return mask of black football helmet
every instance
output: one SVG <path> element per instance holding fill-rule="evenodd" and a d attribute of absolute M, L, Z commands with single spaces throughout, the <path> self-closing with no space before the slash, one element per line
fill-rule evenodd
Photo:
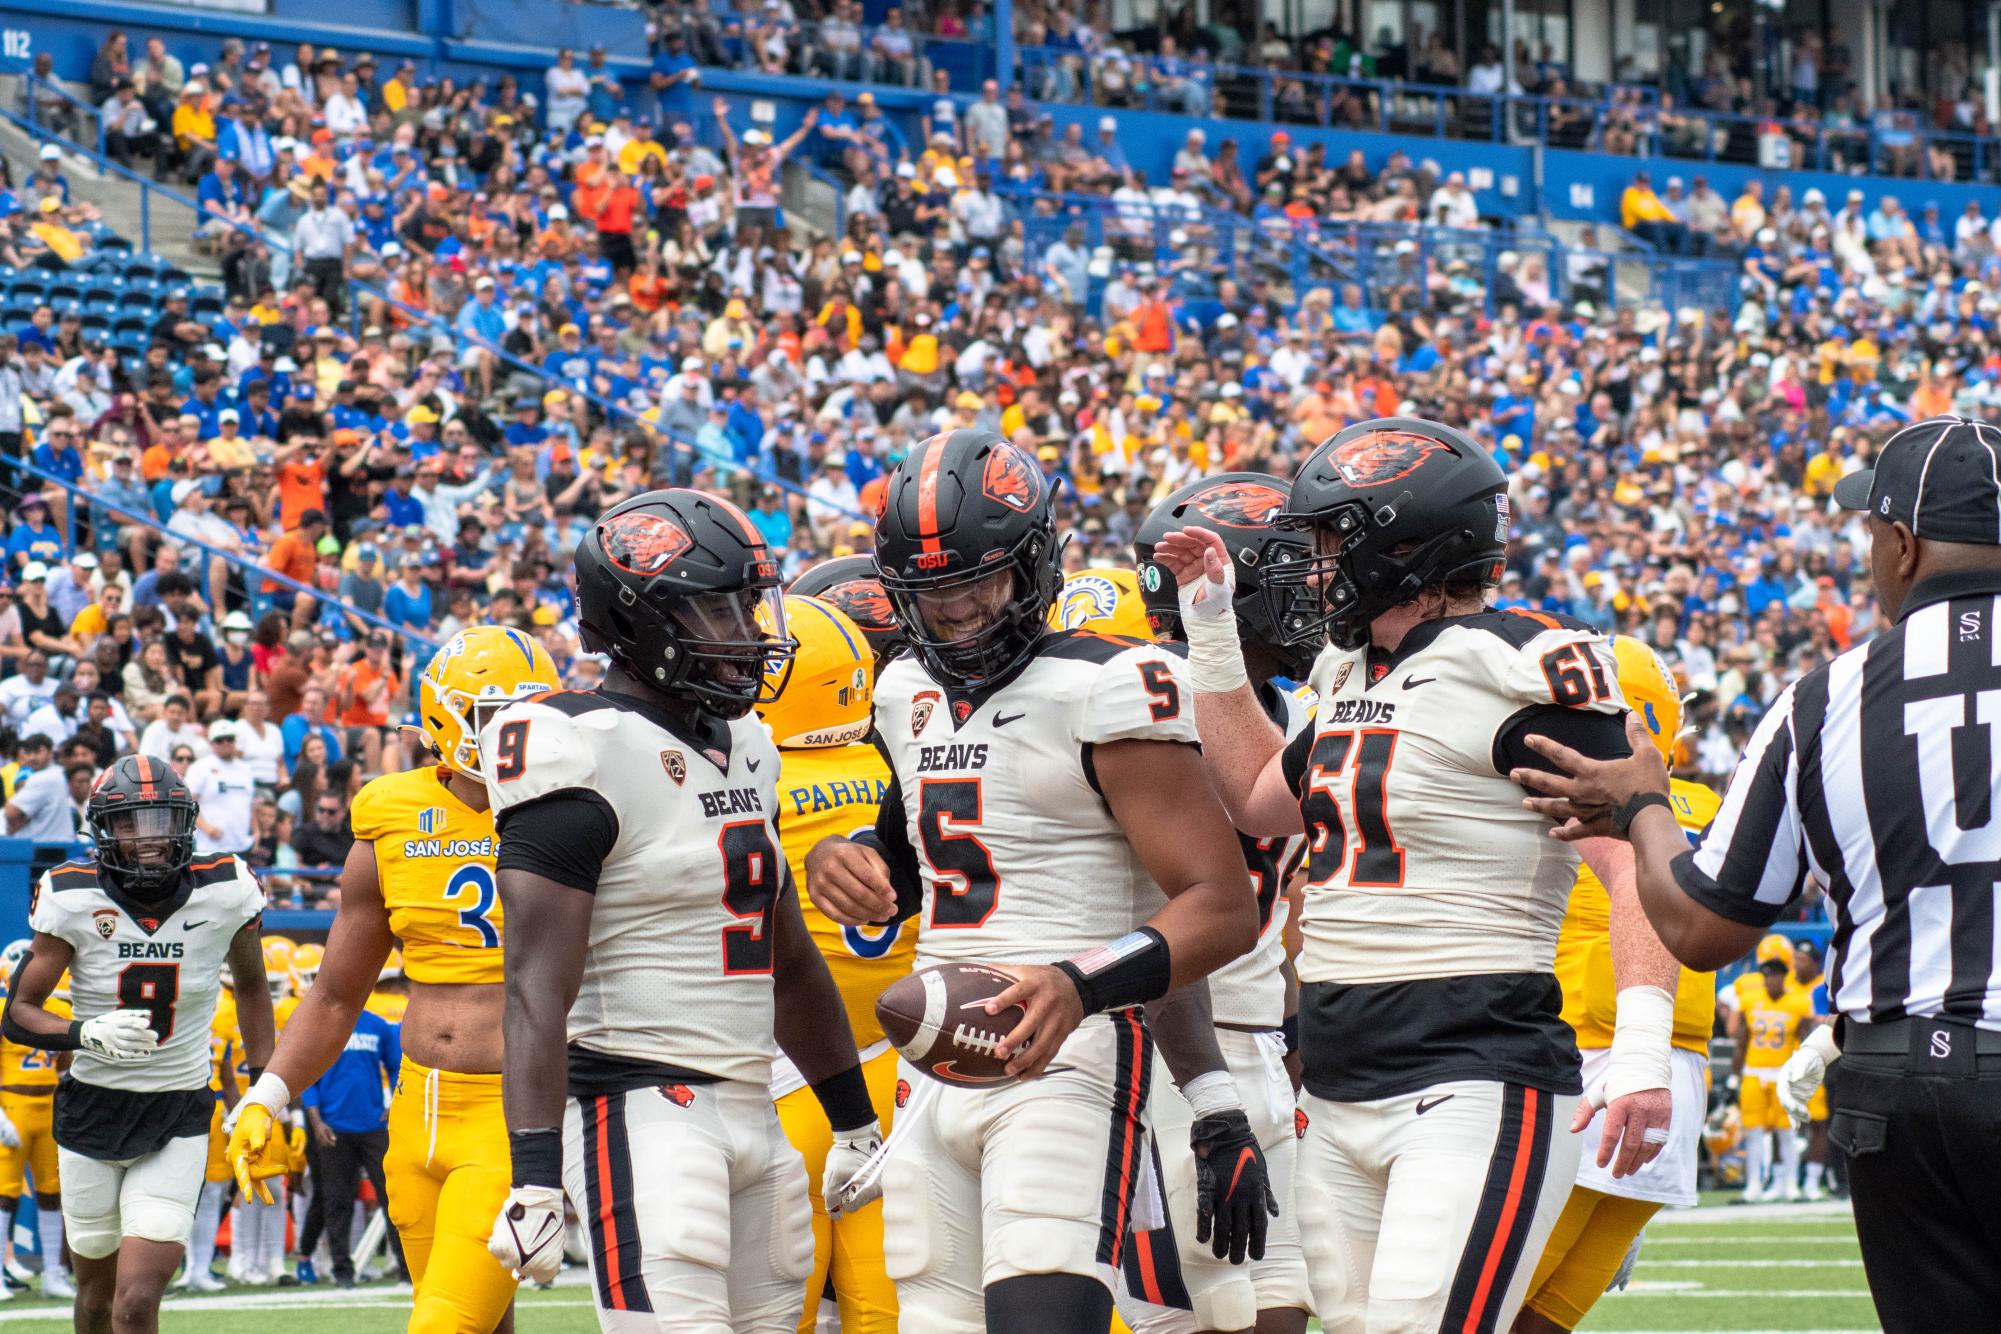
<path fill-rule="evenodd" d="M 1487 450 L 1453 427 L 1418 418 L 1384 418 L 1359 423 L 1336 434 L 1308 457 L 1296 476 L 1280 524 L 1308 531 L 1314 546 L 1309 558 L 1266 574 L 1265 583 L 1276 625 L 1312 624 L 1335 646 L 1351 650 L 1367 644 L 1371 622 L 1383 612 L 1413 600 L 1424 587 L 1440 582 L 1496 584 L 1501 573 L 1510 520 L 1505 477 Z"/>
<path fill-rule="evenodd" d="M 94 838 L 99 865 L 120 891 L 145 902 L 169 899 L 178 891 L 182 875 L 193 859 L 197 804 L 194 796 L 167 762 L 140 753 L 117 758 L 98 778 L 86 803 L 86 818 Z"/>
<path fill-rule="evenodd" d="M 905 647 L 905 641 L 894 607 L 882 585 L 873 557 L 858 554 L 828 559 L 797 575 L 788 589 L 789 594 L 817 597 L 839 608 L 853 619 L 874 652 L 878 670 Z"/>
<path fill-rule="evenodd" d="M 716 717 L 740 718 L 781 691 L 796 643 L 787 636 L 778 568 L 758 530 L 736 506 L 719 497 L 690 489 L 665 489 L 637 495 L 603 514 L 578 545 L 575 556 L 579 627 L 585 649 L 603 653 L 638 680 L 663 695 L 688 699 Z"/>
<path fill-rule="evenodd" d="M 890 479 L 877 521 L 875 561 L 911 652 L 940 683 L 962 690 L 990 688 L 1011 679 L 1030 660 L 1060 582 L 1060 546 L 1053 523 L 1051 490 L 1032 457 L 993 431 L 957 430 L 933 436 L 916 446 Z"/>
<path fill-rule="evenodd" d="M 1151 512 L 1134 538 L 1143 601 L 1155 638 L 1185 641 L 1175 577 L 1152 559 L 1160 539 L 1183 528 L 1204 528 L 1221 536 L 1235 566 L 1234 609 L 1242 639 L 1262 646 L 1280 662 L 1282 674 L 1304 681 L 1323 642 L 1317 623 L 1294 614 L 1291 626 L 1275 620 L 1265 584 L 1269 570 L 1309 559 L 1312 553 L 1306 538 L 1296 530 L 1275 526 L 1274 519 L 1288 505 L 1288 483 L 1269 474 L 1236 471 L 1198 480 L 1175 491 Z"/>

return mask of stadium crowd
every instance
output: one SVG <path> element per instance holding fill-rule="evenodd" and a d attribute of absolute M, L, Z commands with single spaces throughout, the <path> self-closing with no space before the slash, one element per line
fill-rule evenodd
<path fill-rule="evenodd" d="M 591 683 L 599 666 L 579 652 L 565 567 L 582 525 L 621 497 L 673 481 L 731 492 L 794 571 L 865 548 L 883 479 L 918 439 L 960 425 L 1001 429 L 1062 479 L 1068 566 L 1130 565 L 1133 530 L 1155 500 L 1206 471 L 1279 472 L 1348 422 L 1412 412 L 1464 426 L 1489 443 L 1513 480 L 1514 539 L 1501 602 L 1566 612 L 1657 644 L 1696 695 L 1687 772 L 1718 779 L 1781 687 L 1874 627 L 1858 521 L 1831 508 L 1829 491 L 1891 423 L 1947 410 L 1990 411 L 2001 391 L 1996 220 L 1828 201 L 1637 180 L 1622 209 L 1634 230 L 1741 265 L 1736 311 L 1610 305 L 1601 259 L 1579 250 L 1560 274 L 1510 251 L 1490 273 L 1419 244 L 1425 225 L 1479 222 L 1463 179 L 1439 180 L 1404 156 L 1331 162 L 1317 149 L 1192 132 L 1161 183 L 1130 167 L 1111 127 L 1087 144 L 991 83 L 965 107 L 944 100 L 910 140 L 869 98 L 832 95 L 782 140 L 701 93 L 693 44 L 669 7 L 649 88 L 635 94 L 564 52 L 542 87 L 433 80 L 323 48 L 281 54 L 233 39 L 185 68 L 155 40 L 114 34 L 96 63 L 93 93 L 131 129 L 119 146 L 195 181 L 227 294 L 221 315 L 197 320 L 169 293 L 139 359 L 122 359 L 50 307 L 0 334 L 0 447 L 37 468 L 9 522 L 0 612 L 0 701 L 15 763 L 3 772 L 8 829 L 59 842 L 72 834 L 78 772 L 136 747 L 168 756 L 225 809 L 203 843 L 273 867 L 338 865 L 347 845 L 346 799 L 370 775 L 417 759 L 401 731 L 429 647 L 469 622 L 514 624 L 539 636 L 570 680 Z M 1242 212 L 1280 238 L 1348 219 L 1407 224 L 1386 281 L 1295 287 L 1286 271 L 1222 265 L 1210 211 Z M 0 236 L 26 264 L 86 264 L 91 216 L 51 156 L 0 195 Z M 780 167 L 807 157 L 846 189 L 842 234 L 810 236 L 779 205 Z M 26 218 L 70 236 L 76 255 L 38 241 Z M 234 557 L 284 576 L 244 578 Z"/>

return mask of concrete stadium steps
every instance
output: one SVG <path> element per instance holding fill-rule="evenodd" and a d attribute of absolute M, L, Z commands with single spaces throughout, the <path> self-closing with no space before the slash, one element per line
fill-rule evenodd
<path fill-rule="evenodd" d="M 65 150 L 61 168 L 70 181 L 73 198 L 96 205 L 102 211 L 105 223 L 132 244 L 136 252 L 149 250 L 176 264 L 200 282 L 219 282 L 219 268 L 212 258 L 197 252 L 191 239 L 196 219 L 192 210 L 155 192 L 148 207 L 142 205 L 143 186 L 108 171 L 101 172 L 85 157 Z M 41 142 L 10 120 L 0 119 L 0 150 L 8 158 L 17 181 L 23 180 L 36 169 Z M 0 76 L 0 104 L 15 109 L 20 105 L 20 76 Z M 170 187 L 192 198 L 192 187 Z M 150 246 L 147 242 L 142 220 L 150 225 Z M 64 85 L 75 94 L 85 91 L 73 85 Z"/>

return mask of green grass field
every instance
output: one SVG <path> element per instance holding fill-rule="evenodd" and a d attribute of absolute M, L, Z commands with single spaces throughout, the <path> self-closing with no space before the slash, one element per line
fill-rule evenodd
<path fill-rule="evenodd" d="M 1878 1330 L 1866 1288 L 1851 1220 L 1843 1206 L 1764 1206 L 1739 1209 L 1708 1203 L 1700 1209 L 1666 1213 L 1652 1226 L 1631 1288 L 1601 1300 L 1582 1328 L 1591 1331 L 1625 1331 L 1830 1334 Z M 167 1334 L 400 1334 L 405 1324 L 408 1297 L 399 1289 L 377 1284 L 344 1293 L 320 1288 L 236 1289 L 222 1296 L 172 1298 L 161 1322 Z M 522 1334 L 587 1334 L 597 1328 L 581 1276 L 569 1275 L 551 1292 L 526 1292 L 519 1300 L 517 1328 Z M 67 1309 L 21 1298 L 0 1305 L 0 1333 L 70 1330 Z"/>

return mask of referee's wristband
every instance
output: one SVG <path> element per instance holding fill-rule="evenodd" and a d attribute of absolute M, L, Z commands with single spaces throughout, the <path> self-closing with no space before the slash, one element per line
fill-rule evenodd
<path fill-rule="evenodd" d="M 1670 802 L 1666 795 L 1656 792 L 1643 792 L 1610 809 L 1610 820 L 1615 832 L 1622 837 L 1628 833 L 1632 824 L 1642 810 L 1654 806 L 1670 809 Z"/>
<path fill-rule="evenodd" d="M 555 1129 L 534 1129 L 510 1132 L 509 1140 L 513 1186 L 562 1189 L 562 1131 Z"/>

